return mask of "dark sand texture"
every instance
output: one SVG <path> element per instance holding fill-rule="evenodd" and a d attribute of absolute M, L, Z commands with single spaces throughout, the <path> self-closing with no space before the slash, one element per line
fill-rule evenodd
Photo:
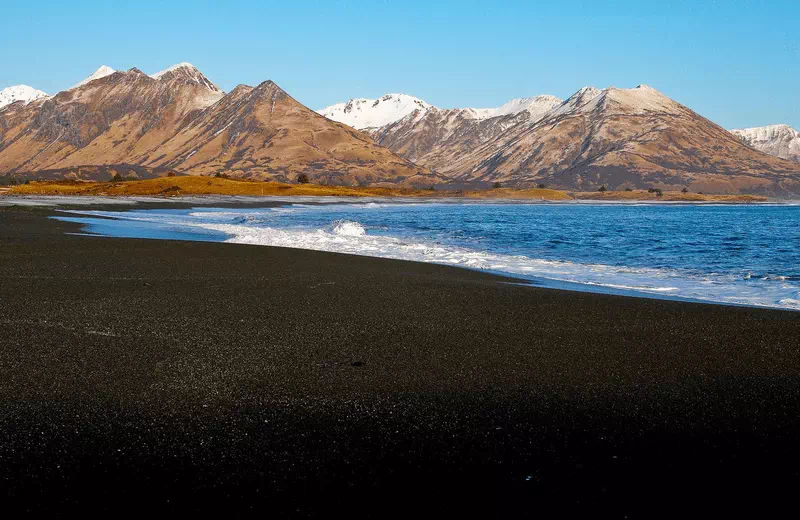
<path fill-rule="evenodd" d="M 78 227 L 45 219 L 47 209 L 0 208 L 0 479 L 3 515 L 16 511 L 195 511 L 200 514 L 302 516 L 306 515 L 484 517 L 643 517 L 767 513 L 795 503 L 800 476 L 800 313 L 566 292 L 514 285 L 487 274 L 430 265 L 267 247 L 70 236 Z"/>

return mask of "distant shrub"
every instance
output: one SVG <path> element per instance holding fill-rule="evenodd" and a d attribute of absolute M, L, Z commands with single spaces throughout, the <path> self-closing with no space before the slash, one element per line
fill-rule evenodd
<path fill-rule="evenodd" d="M 502 188 L 502 183 L 500 182 L 494 182 L 492 186 L 493 189 L 497 189 Z"/>
<path fill-rule="evenodd" d="M 625 189 L 626 192 L 630 192 L 633 191 L 632 188 L 628 188 L 630 187 L 626 188 Z"/>
<path fill-rule="evenodd" d="M 607 190 L 608 189 L 604 186 L 602 186 L 597 190 L 602 193 L 602 192 L 606 192 Z"/>
<path fill-rule="evenodd" d="M 660 189 L 655 189 L 655 193 L 657 197 L 662 197 L 663 195 L 663 191 Z"/>
<path fill-rule="evenodd" d="M 230 176 L 224 173 L 222 173 L 218 172 L 213 175 L 217 178 L 230 179 Z"/>
<path fill-rule="evenodd" d="M 139 179 L 134 175 L 127 176 L 123 176 L 121 173 L 117 172 L 112 177 L 109 182 L 122 182 L 135 181 Z M 71 180 L 75 180 L 78 178 L 74 177 Z M 65 180 L 70 180 L 69 178 L 65 177 Z"/>
<path fill-rule="evenodd" d="M 647 193 L 653 193 L 657 191 L 653 188 L 649 188 L 647 191 L 649 192 Z"/>
<path fill-rule="evenodd" d="M 537 184 L 537 188 L 541 189 L 545 189 L 547 187 L 546 184 L 540 183 L 541 184 Z"/>
<path fill-rule="evenodd" d="M 177 174 L 173 171 L 169 171 L 167 175 L 167 177 L 175 177 L 176 175 Z"/>
<path fill-rule="evenodd" d="M 685 194 L 689 192 L 688 188 L 685 187 L 680 191 Z"/>
<path fill-rule="evenodd" d="M 298 183 L 302 184 L 306 184 L 310 182 L 310 179 L 308 175 L 304 173 L 302 173 L 298 175 L 296 179 Z"/>

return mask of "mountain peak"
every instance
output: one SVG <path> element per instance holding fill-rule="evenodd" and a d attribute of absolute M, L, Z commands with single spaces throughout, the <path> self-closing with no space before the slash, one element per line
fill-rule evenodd
<path fill-rule="evenodd" d="M 117 72 L 116 70 L 106 65 L 101 65 L 98 69 L 86 78 L 73 86 L 69 90 L 75 89 L 91 82 L 105 77 Z"/>
<path fill-rule="evenodd" d="M 181 62 L 161 71 L 154 74 L 150 75 L 153 79 L 159 79 L 169 73 L 181 69 L 186 69 L 191 72 L 199 71 L 195 66 L 190 63 L 186 62 Z"/>
<path fill-rule="evenodd" d="M 207 89 L 216 97 L 215 101 L 224 95 L 223 91 L 212 82 L 198 69 L 193 65 L 187 62 L 181 62 L 157 73 L 150 75 L 151 78 L 161 81 L 177 81 L 193 83 L 203 86 Z"/>
<path fill-rule="evenodd" d="M 30 86 L 21 84 L 13 86 L 0 90 L 0 108 L 2 108 L 18 101 L 22 101 L 26 104 L 38 99 L 49 97 L 45 92 L 36 89 Z"/>
<path fill-rule="evenodd" d="M 657 90 L 647 85 L 640 85 L 635 88 L 625 89 L 610 87 L 604 91 L 605 96 L 613 100 L 626 110 L 638 113 L 645 111 L 670 111 L 676 109 L 677 103 L 672 100 Z"/>

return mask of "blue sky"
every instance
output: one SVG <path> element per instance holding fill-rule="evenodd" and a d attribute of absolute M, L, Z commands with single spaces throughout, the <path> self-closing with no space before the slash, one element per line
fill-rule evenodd
<path fill-rule="evenodd" d="M 192 62 L 225 91 L 241 83 L 253 85 L 270 78 L 303 103 L 315 109 L 353 97 L 376 97 L 388 92 L 410 93 L 440 107 L 494 107 L 512 98 L 546 93 L 565 98 L 584 85 L 630 87 L 647 83 L 727 128 L 784 122 L 800 129 L 800 15 L 797 0 L 753 1 L 558 1 L 379 1 L 207 2 L 203 1 L 137 2 L 39 0 L 35 3 L 11 2 L 0 9 L 0 88 L 23 82 L 52 94 L 79 81 L 103 63 L 121 70 L 135 66 L 150 74 L 180 61 Z"/>

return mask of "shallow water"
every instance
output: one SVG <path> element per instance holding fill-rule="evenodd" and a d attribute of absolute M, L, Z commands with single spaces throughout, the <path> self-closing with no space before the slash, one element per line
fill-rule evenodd
<path fill-rule="evenodd" d="M 633 291 L 640 294 L 800 310 L 800 206 L 788 204 L 739 205 L 637 204 L 570 204 L 459 202 L 420 202 L 350 201 L 333 204 L 286 203 L 283 207 L 238 209 L 203 207 L 186 210 L 74 211 L 80 214 L 63 219 L 87 224 L 89 232 L 112 236 L 205 240 L 292 247 L 430 262 L 496 271 L 530 279 L 571 283 L 587 289 Z"/>

